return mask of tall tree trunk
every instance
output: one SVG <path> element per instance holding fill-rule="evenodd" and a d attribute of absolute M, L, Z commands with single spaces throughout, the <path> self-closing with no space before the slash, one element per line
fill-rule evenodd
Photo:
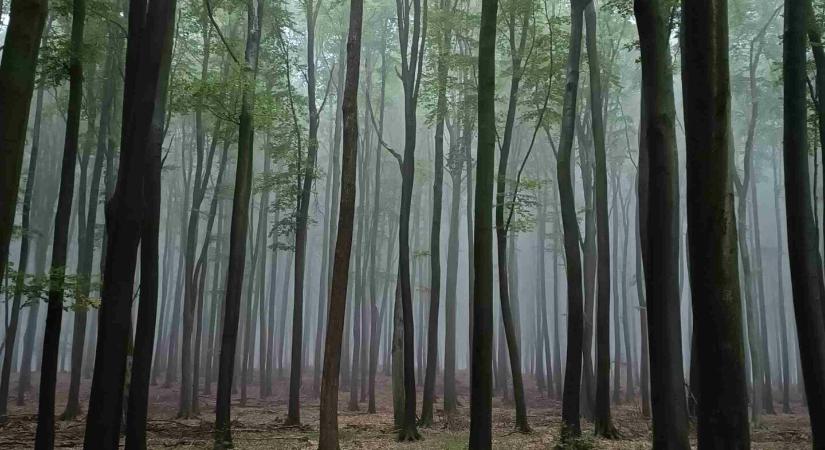
<path fill-rule="evenodd" d="M 333 270 L 324 356 L 324 365 L 321 390 L 319 449 L 328 450 L 335 450 L 339 447 L 337 423 L 338 389 L 341 356 L 340 345 L 343 336 L 355 207 L 356 187 L 356 162 L 358 146 L 358 125 L 357 98 L 360 67 L 361 39 L 363 8 L 363 0 L 350 0 L 350 22 L 347 42 L 346 75 L 342 101 L 343 123 L 343 153 L 341 177 L 342 185 Z"/>
<path fill-rule="evenodd" d="M 791 413 L 790 402 L 790 372 L 788 338 L 788 330 L 786 316 L 786 308 L 784 284 L 784 280 L 783 249 L 784 247 L 781 216 L 781 207 L 780 203 L 781 193 L 779 174 L 777 161 L 777 157 L 772 158 L 774 189 L 774 204 L 777 251 L 776 259 L 777 275 L 777 302 L 779 313 L 779 318 L 780 348 L 782 364 L 782 393 L 783 413 L 787 414 Z"/>
<path fill-rule="evenodd" d="M 509 11 L 509 25 L 510 47 L 512 54 L 512 75 L 510 87 L 509 100 L 504 132 L 500 148 L 500 154 L 496 184 L 495 223 L 499 289 L 501 308 L 501 316 L 503 321 L 513 385 L 513 394 L 516 412 L 516 429 L 523 432 L 530 432 L 527 416 L 521 368 L 521 356 L 514 307 L 511 303 L 510 281 L 508 275 L 507 241 L 511 215 L 505 222 L 506 183 L 509 154 L 511 147 L 522 71 L 523 57 L 526 44 L 531 10 L 526 7 L 519 19 L 522 31 L 517 48 L 515 40 L 515 26 L 516 19 L 515 10 L 511 7 Z M 505 364 L 502 364 L 499 370 L 506 372 Z M 508 207 L 515 208 L 515 204 Z"/>
<path fill-rule="evenodd" d="M 581 434 L 580 419 L 580 396 L 582 371 L 584 312 L 582 285 L 582 273 L 581 256 L 579 250 L 579 228 L 575 210 L 575 204 L 571 166 L 571 155 L 574 133 L 583 23 L 583 12 L 587 0 L 571 0 L 571 26 L 569 51 L 562 117 L 562 125 L 556 166 L 563 231 L 567 285 L 568 308 L 567 346 L 562 405 L 562 438 L 575 437 Z"/>
<path fill-rule="evenodd" d="M 786 0 L 783 44 L 784 116 L 784 152 L 786 212 L 791 280 L 801 362 L 812 432 L 812 444 L 814 448 L 825 446 L 825 329 L 823 311 L 823 287 L 822 264 L 818 250 L 817 233 L 811 208 L 812 200 L 808 171 L 807 129 L 803 125 L 807 118 L 805 87 L 806 69 L 805 0 Z"/>
<path fill-rule="evenodd" d="M 429 311 L 427 323 L 427 356 L 420 424 L 424 426 L 431 426 L 433 421 L 433 406 L 435 398 L 436 367 L 438 363 L 438 336 L 441 289 L 441 231 L 444 165 L 444 132 L 447 109 L 447 100 L 446 96 L 448 69 L 447 59 L 450 48 L 450 33 L 448 29 L 440 31 L 440 42 L 436 43 L 438 52 L 436 66 L 437 85 L 435 145 L 432 218 L 430 230 L 430 296 Z M 447 14 L 447 0 L 440 0 L 440 12 Z"/>
<path fill-rule="evenodd" d="M 293 304 L 290 376 L 287 419 L 284 424 L 291 425 L 300 424 L 300 394 L 303 344 L 303 316 L 304 282 L 309 204 L 317 157 L 318 142 L 317 137 L 319 118 L 315 95 L 315 85 L 314 30 L 317 13 L 314 9 L 314 0 L 308 0 L 306 4 L 307 28 L 307 102 L 309 110 L 309 137 L 307 143 L 307 160 L 301 162 L 306 165 L 302 178 L 299 175 L 299 185 L 302 184 L 297 207 L 295 251 L 295 260 Z"/>
<path fill-rule="evenodd" d="M 61 167 L 61 178 L 55 222 L 48 296 L 48 307 L 41 365 L 40 390 L 38 413 L 38 423 L 35 441 L 35 448 L 40 449 L 52 448 L 54 444 L 54 425 L 55 391 L 64 297 L 64 288 L 69 230 L 79 138 L 79 129 L 81 116 L 83 75 L 82 54 L 86 7 L 86 0 L 73 0 L 69 68 L 69 93 L 63 157 Z M 5 264 L 7 249 L 0 253 L 1 264 Z M 0 277 L 4 273 L 0 269 Z"/>
<path fill-rule="evenodd" d="M 471 299 L 472 308 L 471 373 L 470 426 L 469 447 L 475 449 L 492 449 L 492 405 L 493 311 L 493 207 L 494 195 L 493 190 L 496 140 L 495 133 L 495 53 L 498 0 L 482 0 L 482 9 L 479 36 L 478 63 L 478 107 L 477 182 L 475 189 L 475 200 L 473 242 L 474 254 L 471 264 L 474 268 L 471 283 L 473 287 Z"/>
<path fill-rule="evenodd" d="M 2 184 L 0 191 L 0 279 L 4 278 L 15 214 L 18 192 L 18 185 L 22 166 L 31 99 L 33 93 L 40 42 L 48 13 L 48 0 L 12 0 L 0 64 L 0 177 Z"/>
<path fill-rule="evenodd" d="M 137 323 L 134 336 L 133 352 L 126 418 L 126 449 L 142 450 L 146 449 L 146 424 L 148 413 L 149 384 L 151 375 L 152 353 L 154 346 L 158 292 L 158 248 L 160 221 L 162 148 L 165 135 L 164 130 L 173 47 L 175 6 L 173 1 L 169 22 L 163 31 L 161 53 L 158 73 L 156 99 L 148 142 L 145 148 L 143 191 L 144 214 L 142 220 L 140 235 L 140 288 Z"/>
<path fill-rule="evenodd" d="M 585 7 L 586 35 L 586 42 L 589 72 L 592 137 L 595 149 L 594 192 L 596 218 L 597 264 L 596 333 L 596 387 L 594 424 L 596 435 L 612 438 L 617 435 L 611 419 L 610 410 L 610 294 L 610 243 L 608 209 L 607 176 L 605 146 L 605 134 L 602 113 L 601 73 L 596 36 L 596 12 L 592 1 Z"/>
<path fill-rule="evenodd" d="M 459 231 L 462 172 L 463 164 L 463 157 L 460 153 L 460 144 L 457 140 L 457 129 L 455 133 L 451 130 L 450 136 L 451 140 L 447 166 L 451 177 L 451 193 L 449 230 L 447 252 L 447 260 L 445 302 L 445 344 L 443 389 L 444 393 L 443 405 L 445 414 L 449 417 L 457 412 L 456 375 L 456 333 L 457 299 L 457 278 L 459 254 Z"/>
<path fill-rule="evenodd" d="M 750 443 L 747 410 L 747 389 L 743 353 L 741 303 L 737 255 L 737 238 L 732 195 L 730 141 L 730 109 L 727 0 L 713 0 L 705 3 L 682 1 L 681 45 L 682 49 L 682 77 L 685 119 L 687 166 L 687 203 L 690 276 L 695 331 L 698 363 L 699 387 L 697 431 L 699 446 L 703 448 L 748 448 Z M 656 342 L 651 338 L 651 361 L 656 361 L 653 354 Z M 651 176 L 655 169 L 651 163 Z M 654 189 L 649 189 L 652 198 Z"/>
<path fill-rule="evenodd" d="M 165 96 L 175 10 L 175 1 L 154 2 L 149 5 L 140 0 L 133 0 L 129 7 L 129 35 L 126 60 L 120 163 L 115 191 L 107 206 L 107 236 L 96 355 L 84 444 L 88 448 L 118 448 L 127 368 L 127 354 L 131 352 L 132 320 L 131 312 L 138 243 L 143 239 L 147 240 L 142 246 L 141 293 L 137 340 L 138 356 L 134 362 L 130 387 L 130 413 L 146 407 L 154 334 L 157 293 L 157 242 L 160 205 L 160 145 L 163 113 L 154 106 Z M 145 422 L 130 414 L 127 428 L 131 431 L 145 427 Z M 141 447 L 142 442 L 130 440 L 129 448 Z M 150 136 L 148 145 L 145 136 Z"/>
<path fill-rule="evenodd" d="M 2 373 L 0 380 L 0 422 L 7 416 L 7 405 L 10 386 L 10 378 L 16 340 L 21 303 L 25 278 L 28 268 L 29 248 L 34 229 L 31 225 L 31 208 L 34 186 L 37 172 L 38 158 L 40 147 L 40 136 L 42 119 L 44 88 L 41 84 L 37 91 L 33 132 L 22 211 L 22 235 L 19 253 L 17 272 L 15 279 L 14 295 L 9 318 L 7 319 L 4 340 L 5 351 L 3 352 Z M 29 372 L 29 365 L 24 362 L 20 372 Z M 29 310 L 29 315 L 36 312 L 36 301 Z M 18 389 L 18 404 L 22 399 L 23 391 Z M 26 359 L 28 355 L 24 353 L 22 358 Z M 27 330 L 31 327 L 31 318 Z M 19 385 L 24 386 L 22 382 L 18 380 Z"/>
<path fill-rule="evenodd" d="M 638 291 L 642 317 L 642 392 L 643 410 L 647 407 L 648 374 L 650 378 L 650 400 L 653 416 L 653 445 L 671 449 L 689 449 L 687 407 L 685 394 L 681 344 L 681 323 L 679 299 L 679 198 L 674 98 L 670 49 L 670 8 L 654 0 L 635 0 L 634 7 L 640 39 L 642 66 L 642 119 L 640 127 L 640 143 L 638 191 L 639 223 L 643 227 L 637 252 L 644 258 L 644 292 L 639 285 Z M 637 284 L 641 283 L 639 265 L 637 260 Z M 646 230 L 658 230 L 650 234 Z M 657 211 L 653 215 L 646 211 Z"/>
<path fill-rule="evenodd" d="M 230 246 L 221 348 L 220 353 L 218 386 L 217 390 L 214 447 L 220 449 L 232 447 L 230 406 L 237 338 L 246 249 L 246 241 L 249 219 L 249 200 L 251 191 L 254 130 L 252 115 L 255 97 L 254 89 L 258 65 L 258 52 L 260 43 L 263 3 L 258 0 L 247 0 L 247 27 L 245 52 L 242 70 L 242 97 L 238 138 L 238 153 L 230 234 Z"/>
<path fill-rule="evenodd" d="M 401 290 L 401 301 L 404 330 L 403 335 L 403 344 L 405 405 L 403 423 L 399 430 L 399 440 L 418 440 L 420 436 L 417 430 L 415 419 L 416 414 L 414 337 L 413 298 L 411 282 L 410 217 L 413 189 L 417 127 L 416 112 L 425 45 L 427 1 L 424 1 L 423 18 L 421 0 L 412 0 L 412 5 L 403 8 L 402 3 L 397 3 L 397 13 L 401 54 L 401 78 L 404 95 L 404 145 L 401 168 L 401 198 L 399 212 L 399 271 Z M 408 14 L 413 9 L 413 20 Z M 410 36 L 410 26 L 412 26 L 412 36 Z"/>
<path fill-rule="evenodd" d="M 383 139 L 385 108 L 386 78 L 386 22 L 382 23 L 381 72 L 380 105 L 377 137 L 379 142 L 375 155 L 375 169 L 372 226 L 372 238 L 370 242 L 370 265 L 371 269 L 370 282 L 371 311 L 369 377 L 369 390 L 368 413 L 376 413 L 375 379 L 377 370 L 379 351 L 379 341 L 381 330 L 381 321 L 385 309 L 388 283 L 384 283 L 383 296 L 384 301 L 380 314 L 377 305 L 378 297 L 376 283 L 377 273 L 377 255 L 378 233 L 381 199 L 381 154 L 380 143 Z M 392 248 L 391 241 L 387 240 L 387 254 L 389 259 Z M 371 77 L 368 72 L 368 86 L 371 86 Z M 368 111 L 372 120 L 372 109 Z"/>

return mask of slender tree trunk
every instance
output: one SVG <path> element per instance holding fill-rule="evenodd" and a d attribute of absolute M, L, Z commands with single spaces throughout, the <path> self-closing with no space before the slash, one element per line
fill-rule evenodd
<path fill-rule="evenodd" d="M 607 176 L 604 127 L 602 113 L 601 73 L 596 36 L 596 17 L 595 8 L 591 0 L 585 8 L 587 54 L 589 71 L 591 119 L 592 135 L 595 149 L 594 194 L 596 216 L 597 264 L 596 335 L 596 359 L 595 434 L 609 438 L 615 437 L 617 433 L 612 423 L 610 411 L 610 294 L 610 245 L 607 190 Z"/>
<path fill-rule="evenodd" d="M 779 313 L 779 318 L 780 348 L 782 363 L 782 393 L 783 413 L 787 414 L 791 413 L 790 402 L 790 372 L 788 338 L 784 284 L 783 250 L 784 246 L 782 228 L 780 198 L 781 198 L 780 177 L 778 169 L 777 158 L 772 158 L 773 164 L 774 195 L 775 224 L 777 235 L 777 255 L 776 259 L 777 275 L 777 302 Z"/>
<path fill-rule="evenodd" d="M 52 258 L 48 294 L 48 307 L 41 365 L 40 390 L 38 413 L 38 423 L 35 440 L 35 449 L 51 449 L 54 444 L 54 425 L 55 391 L 64 297 L 64 281 L 66 266 L 69 229 L 75 178 L 75 166 L 77 158 L 82 102 L 83 68 L 81 55 L 82 51 L 86 9 L 86 0 L 74 0 L 72 4 L 71 53 L 69 64 L 69 95 L 63 157 L 61 168 L 61 178 L 57 209 L 55 216 L 54 235 L 52 250 Z M 3 250 L 0 254 L 1 264 L 5 263 L 8 250 Z M 6 245 L 5 239 L 0 242 L 0 249 Z M 20 169 L 18 164 L 17 174 L 19 178 Z M 5 272 L 0 269 L 0 277 Z"/>
<path fill-rule="evenodd" d="M 258 57 L 263 9 L 263 3 L 258 0 L 247 0 L 247 31 L 242 80 L 242 97 L 238 138 L 238 152 L 230 236 L 230 251 L 228 264 L 223 326 L 219 365 L 219 374 L 217 391 L 214 445 L 216 449 L 230 448 L 232 444 L 230 414 L 230 406 L 239 317 L 239 311 L 246 251 L 245 245 L 249 219 L 249 199 L 251 191 L 252 171 L 252 156 L 254 133 L 252 114 L 254 107 L 254 89 L 258 65 Z"/>
<path fill-rule="evenodd" d="M 580 421 L 580 395 L 582 370 L 584 318 L 583 310 L 582 275 L 581 256 L 579 250 L 579 229 L 576 217 L 571 168 L 571 153 L 574 135 L 577 90 L 578 86 L 583 22 L 583 12 L 586 0 L 571 0 L 571 28 L 569 52 L 562 118 L 562 127 L 556 163 L 560 205 L 562 219 L 566 268 L 568 304 L 567 346 L 562 405 L 562 438 L 579 436 L 581 432 Z"/>
<path fill-rule="evenodd" d="M 361 37 L 363 9 L 363 0 L 350 0 L 350 23 L 347 41 L 346 74 L 342 103 L 343 119 L 343 155 L 341 176 L 342 184 L 340 204 L 340 216 L 338 221 L 329 308 L 329 315 L 324 354 L 324 364 L 321 391 L 319 450 L 335 450 L 339 447 L 337 423 L 338 389 L 341 355 L 340 348 L 344 327 L 350 257 L 351 253 L 356 191 L 356 162 L 358 146 L 357 98 L 360 67 Z"/>
<path fill-rule="evenodd" d="M 375 380 L 379 354 L 379 341 L 381 330 L 381 322 L 386 304 L 388 282 L 384 283 L 382 308 L 380 314 L 377 305 L 378 298 L 376 283 L 377 271 L 376 267 L 377 257 L 378 232 L 381 201 L 381 154 L 380 143 L 383 139 L 385 106 L 386 76 L 386 23 L 383 23 L 382 30 L 381 64 L 379 127 L 377 131 L 379 143 L 375 155 L 375 167 L 374 190 L 372 225 L 372 238 L 370 242 L 370 265 L 371 269 L 370 280 L 371 312 L 369 378 L 369 390 L 368 413 L 376 413 Z M 391 241 L 387 241 L 387 252 L 389 259 L 392 247 Z M 369 85 L 371 87 L 371 77 L 368 73 Z M 372 117 L 371 109 L 368 113 Z"/>
<path fill-rule="evenodd" d="M 448 68 L 446 59 L 450 48 L 450 30 L 441 30 L 440 40 L 437 44 L 439 53 L 437 57 L 437 92 L 434 165 L 432 218 L 430 232 L 430 296 L 429 311 L 427 323 L 427 356 L 420 424 L 424 426 L 432 426 L 433 418 L 433 406 L 435 399 L 436 368 L 438 361 L 438 336 L 441 288 L 441 232 L 444 162 L 444 130 L 447 111 L 446 96 Z M 447 1 L 440 1 L 440 10 L 446 14 Z"/>

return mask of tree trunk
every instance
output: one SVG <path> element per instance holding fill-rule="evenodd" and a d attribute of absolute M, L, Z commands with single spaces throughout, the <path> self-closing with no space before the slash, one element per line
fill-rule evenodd
<path fill-rule="evenodd" d="M 48 13 L 48 0 L 12 0 L 0 64 L 0 175 L 3 184 L 0 190 L 0 279 L 4 278 L 15 214 L 18 192 L 18 185 L 22 167 L 31 99 L 33 92 L 41 37 Z"/>
<path fill-rule="evenodd" d="M 4 343 L 5 349 L 3 353 L 2 376 L 0 380 L 0 422 L 7 416 L 7 406 L 10 384 L 10 377 L 18 326 L 24 284 L 28 266 L 29 250 L 33 228 L 31 224 L 31 208 L 34 185 L 36 179 L 43 106 L 44 89 L 41 84 L 37 91 L 33 132 L 23 205 L 22 206 L 22 234 L 14 292 L 14 297 L 5 332 Z M 29 314 L 35 313 L 39 302 L 35 302 L 30 309 Z M 29 372 L 30 359 L 28 364 L 23 364 L 21 372 Z M 18 389 L 18 404 L 22 401 L 23 391 Z M 31 357 L 24 352 L 23 356 L 24 360 Z M 31 328 L 31 317 L 26 331 Z M 25 386 L 19 379 L 18 384 Z"/>
<path fill-rule="evenodd" d="M 160 204 L 160 146 L 162 113 L 155 116 L 157 99 L 163 99 L 170 55 L 175 9 L 175 1 L 153 3 L 147 7 L 143 1 L 135 0 L 130 3 L 129 32 L 125 74 L 120 163 L 115 191 L 107 206 L 107 238 L 101 297 L 100 320 L 94 371 L 84 443 L 86 448 L 117 448 L 124 401 L 123 391 L 127 370 L 127 356 L 131 351 L 133 285 L 137 262 L 137 248 L 142 235 L 146 242 L 142 245 L 141 294 L 138 329 L 136 340 L 139 355 L 134 362 L 130 387 L 130 411 L 127 428 L 131 437 L 136 428 L 141 432 L 146 423 L 132 414 L 146 406 L 153 345 L 157 294 L 157 239 Z M 130 444 L 140 449 L 142 442 L 130 439 Z M 134 208 L 129 206 L 144 204 L 144 208 Z M 145 140 L 150 135 L 148 146 Z"/>
<path fill-rule="evenodd" d="M 54 425 L 55 391 L 64 297 L 64 280 L 66 265 L 69 229 L 75 178 L 75 166 L 77 158 L 82 102 L 83 68 L 81 55 L 82 51 L 86 9 L 86 0 L 73 0 L 69 68 L 69 95 L 63 157 L 61 168 L 61 178 L 57 209 L 55 219 L 51 269 L 48 293 L 48 307 L 41 365 L 40 391 L 38 413 L 38 423 L 35 441 L 35 448 L 40 449 L 52 448 L 54 444 Z M 0 254 L 0 259 L 5 263 L 8 250 L 3 250 Z M 7 241 L 4 239 L 0 241 L 0 248 L 4 247 Z M 20 168 L 18 164 L 17 175 L 13 180 L 18 180 Z M 0 277 L 5 273 L 0 269 Z"/>
<path fill-rule="evenodd" d="M 825 329 L 823 311 L 823 289 L 822 264 L 818 250 L 817 234 L 811 209 L 812 199 L 808 173 L 808 159 L 807 128 L 801 125 L 807 118 L 805 87 L 806 71 L 805 0 L 786 0 L 783 44 L 784 116 L 784 154 L 786 213 L 791 279 L 802 369 L 812 431 L 812 444 L 815 449 L 825 445 L 825 344 Z"/>
<path fill-rule="evenodd" d="M 583 305 L 581 256 L 579 250 L 579 228 L 576 216 L 574 194 L 571 169 L 571 155 L 574 133 L 583 23 L 583 12 L 586 0 L 571 0 L 571 27 L 569 53 L 566 76 L 561 133 L 556 165 L 564 243 L 567 282 L 568 308 L 567 347 L 562 403 L 562 439 L 580 436 L 581 432 L 580 421 L 580 397 L 582 369 L 584 320 Z"/>
<path fill-rule="evenodd" d="M 725 0 L 714 0 L 706 3 L 682 2 L 682 75 L 686 139 L 687 169 L 687 200 L 690 277 L 698 363 L 699 387 L 697 431 L 699 446 L 703 448 L 748 448 L 750 443 L 745 372 L 738 262 L 736 257 L 737 241 L 730 167 L 730 98 L 729 85 L 727 4 Z M 653 354 L 656 342 L 651 338 L 651 360 L 656 361 Z"/>
<path fill-rule="evenodd" d="M 592 137 L 595 149 L 594 192 L 596 218 L 597 264 L 596 333 L 596 387 L 594 424 L 596 435 L 612 438 L 617 435 L 611 419 L 610 408 L 610 294 L 610 243 L 608 209 L 607 177 L 604 127 L 602 113 L 601 73 L 596 36 L 596 17 L 595 8 L 591 0 L 585 8 L 586 40 L 589 74 Z"/>
<path fill-rule="evenodd" d="M 679 215 L 678 158 L 676 151 L 675 112 L 670 51 L 670 9 L 655 1 L 636 0 L 634 7 L 640 39 L 643 77 L 642 118 L 640 129 L 640 155 L 638 188 L 639 222 L 643 227 L 640 239 L 644 239 L 637 248 L 644 260 L 644 294 L 639 287 L 643 338 L 642 345 L 643 410 L 647 407 L 648 371 L 650 378 L 650 400 L 653 415 L 654 445 L 670 449 L 689 449 L 687 410 L 681 348 L 681 323 L 679 299 Z M 639 276 L 639 265 L 637 260 L 637 283 L 641 283 Z M 652 234 L 646 230 L 658 230 Z M 646 214 L 655 210 L 657 214 Z"/>
<path fill-rule="evenodd" d="M 324 350 L 324 366 L 322 379 L 319 430 L 319 449 L 328 450 L 335 450 L 339 447 L 337 423 L 338 389 L 341 356 L 340 345 L 344 329 L 344 325 L 350 257 L 351 253 L 356 191 L 356 162 L 358 146 L 358 128 L 357 99 L 360 62 L 363 4 L 362 0 L 350 0 L 350 22 L 347 42 L 346 75 L 342 102 L 343 122 L 343 153 L 341 177 L 342 185 L 337 233 L 329 307 L 329 317 Z"/>
<path fill-rule="evenodd" d="M 495 133 L 495 49 L 498 0 L 483 0 L 479 36 L 478 65 L 478 109 L 477 182 L 475 189 L 474 227 L 472 245 L 474 249 L 472 263 L 474 275 L 471 279 L 472 290 L 471 295 L 472 314 L 470 428 L 469 447 L 475 449 L 492 449 L 492 392 L 493 286 L 493 190 L 496 140 Z"/>
<path fill-rule="evenodd" d="M 777 269 L 777 302 L 779 313 L 779 318 L 780 348 L 782 364 L 782 393 L 783 413 L 787 414 L 791 413 L 790 402 L 790 370 L 789 357 L 788 334 L 786 315 L 786 307 L 784 285 L 784 279 L 783 250 L 784 247 L 781 216 L 781 208 L 780 204 L 781 192 L 779 174 L 777 162 L 777 157 L 772 158 L 773 166 L 774 195 L 775 224 L 777 235 L 776 241 L 777 245 L 776 265 Z"/>
<path fill-rule="evenodd" d="M 260 41 L 263 5 L 259 0 L 247 0 L 247 31 L 242 80 L 242 96 L 238 138 L 238 153 L 230 235 L 230 248 L 225 299 L 224 316 L 219 366 L 219 374 L 217 391 L 214 448 L 219 449 L 232 447 L 230 408 L 231 395 L 240 308 L 240 304 L 246 249 L 246 239 L 249 221 L 249 200 L 251 191 L 254 130 L 252 115 L 254 107 L 254 89 L 258 65 L 258 53 Z"/>
<path fill-rule="evenodd" d="M 446 96 L 448 69 L 447 60 L 451 40 L 449 30 L 441 30 L 440 41 L 436 43 L 438 52 L 436 66 L 437 86 L 434 170 L 433 183 L 433 195 L 432 218 L 430 230 L 430 296 L 429 311 L 427 323 L 427 356 L 420 424 L 424 426 L 432 426 L 433 420 L 433 406 L 435 399 L 436 368 L 438 361 L 438 329 L 440 309 L 441 283 L 441 232 L 444 162 L 444 130 L 447 111 L 447 100 Z M 440 5 L 440 11 L 446 14 L 447 1 L 441 0 Z"/>

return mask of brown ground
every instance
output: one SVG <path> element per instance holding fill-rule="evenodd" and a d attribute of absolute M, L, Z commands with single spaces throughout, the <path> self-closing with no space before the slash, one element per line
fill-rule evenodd
<path fill-rule="evenodd" d="M 448 425 L 437 402 L 435 427 L 420 430 L 424 440 L 414 443 L 396 443 L 392 425 L 392 408 L 388 378 L 378 376 L 378 414 L 366 414 L 366 403 L 362 403 L 360 412 L 346 411 L 350 392 L 342 392 L 340 397 L 339 422 L 342 449 L 375 449 L 394 448 L 417 449 L 467 449 L 467 434 L 469 427 L 468 390 L 466 383 L 459 383 L 460 406 L 458 415 Z M 248 405 L 242 407 L 237 401 L 232 405 L 234 441 L 238 449 L 300 449 L 317 448 L 318 399 L 304 398 L 302 402 L 302 420 L 305 425 L 301 428 L 285 427 L 287 380 L 279 380 L 275 388 L 276 396 L 259 401 L 256 386 L 250 386 Z M 150 448 L 211 448 L 214 396 L 202 396 L 201 418 L 176 420 L 178 387 L 165 388 L 154 386 L 150 395 L 150 421 L 147 426 Z M 557 444 L 560 421 L 560 403 L 543 397 L 528 379 L 527 403 L 532 434 L 513 433 L 513 409 L 499 398 L 495 398 L 493 415 L 494 449 L 548 449 Z M 810 448 L 810 433 L 807 410 L 795 404 L 794 414 L 764 416 L 761 425 L 752 429 L 752 448 L 769 450 Z M 650 449 L 650 424 L 642 416 L 636 401 L 613 406 L 614 422 L 622 437 L 615 441 L 587 438 L 593 448 L 616 449 Z M 10 419 L 0 427 L 0 449 L 32 448 L 36 425 L 36 403 L 30 400 L 25 407 L 14 406 L 15 398 L 10 398 Z M 56 442 L 58 448 L 82 448 L 84 421 L 57 421 Z M 66 398 L 68 374 L 60 374 L 57 398 L 57 413 L 61 414 Z M 591 436 L 593 426 L 584 420 L 585 436 Z M 82 394 L 87 399 L 89 381 L 84 379 Z M 309 391 L 312 384 L 311 377 L 304 380 L 305 393 Z"/>

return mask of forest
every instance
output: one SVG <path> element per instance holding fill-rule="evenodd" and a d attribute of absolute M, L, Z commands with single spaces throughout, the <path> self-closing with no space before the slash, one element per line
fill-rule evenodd
<path fill-rule="evenodd" d="M 825 0 L 325 0 L 0 0 L 0 449 L 149 449 L 160 448 L 384 449 L 825 449 Z"/>

